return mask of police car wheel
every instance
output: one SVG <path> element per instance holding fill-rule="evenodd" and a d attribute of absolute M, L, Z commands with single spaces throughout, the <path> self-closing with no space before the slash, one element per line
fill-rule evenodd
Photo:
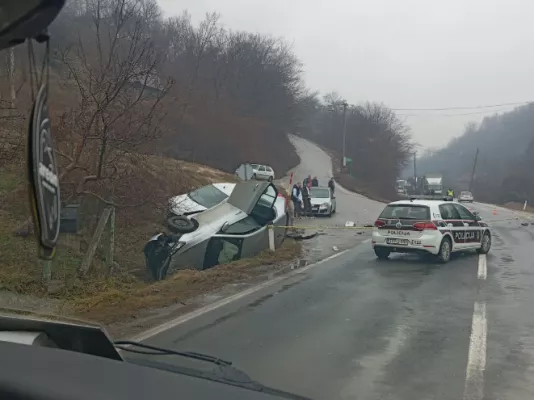
<path fill-rule="evenodd" d="M 391 253 L 392 252 L 388 249 L 380 247 L 376 247 L 375 246 L 374 251 L 378 259 L 383 260 L 389 259 L 388 258 Z"/>
<path fill-rule="evenodd" d="M 438 260 L 442 263 L 446 263 L 450 260 L 452 247 L 451 249 L 451 242 L 449 238 L 444 238 L 441 243 L 440 247 L 439 252 L 437 255 Z"/>
<path fill-rule="evenodd" d="M 485 232 L 482 238 L 481 243 L 481 247 L 476 251 L 480 254 L 487 254 L 489 251 L 491 247 L 491 235 L 487 232 Z"/>

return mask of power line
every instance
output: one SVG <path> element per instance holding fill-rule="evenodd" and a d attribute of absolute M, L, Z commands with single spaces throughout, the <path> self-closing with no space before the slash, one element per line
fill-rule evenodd
<path fill-rule="evenodd" d="M 515 106 L 530 103 L 532 101 L 526 101 L 522 102 L 518 102 L 508 103 L 497 104 L 478 106 L 464 106 L 458 107 L 436 108 L 393 108 L 390 110 L 397 111 L 438 111 L 461 110 L 479 109 L 486 108 L 493 108 L 507 106 Z"/>
<path fill-rule="evenodd" d="M 515 108 L 506 108 L 508 109 L 492 110 L 480 111 L 476 112 L 464 113 L 453 113 L 431 114 L 408 114 L 398 113 L 396 114 L 400 116 L 411 117 L 445 117 L 464 116 L 486 114 L 493 114 L 501 112 L 508 112 L 513 110 Z"/>

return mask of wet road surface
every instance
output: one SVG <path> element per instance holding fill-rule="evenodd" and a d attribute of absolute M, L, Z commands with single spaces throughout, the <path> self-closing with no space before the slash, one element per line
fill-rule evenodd
<path fill-rule="evenodd" d="M 328 227 L 344 227 L 347 221 L 353 221 L 357 227 L 373 223 L 384 207 L 383 204 L 347 190 L 337 184 L 335 193 L 337 205 L 337 212 L 330 217 L 323 216 L 312 219 L 295 219 L 295 226 L 306 227 L 304 235 L 319 231 L 320 235 L 315 239 L 303 242 L 307 260 L 311 262 L 317 261 L 336 253 L 335 246 L 340 250 L 351 248 L 370 237 L 370 230 L 341 230 Z M 329 180 L 332 175 L 332 164 L 330 156 L 313 143 L 292 135 L 290 139 L 301 159 L 300 164 L 289 173 L 293 172 L 293 183 L 302 182 L 308 175 L 317 176 L 320 186 L 327 186 Z M 289 189 L 289 178 L 286 177 L 278 181 L 285 187 Z"/>
<path fill-rule="evenodd" d="M 150 343 L 181 350 L 194 350 L 228 359 L 262 383 L 318 399 L 448 399 L 531 399 L 534 395 L 534 241 L 534 225 L 521 226 L 522 220 L 506 220 L 522 214 L 512 211 L 476 203 L 471 207 L 492 225 L 493 235 L 492 251 L 485 257 L 472 252 L 457 255 L 446 265 L 436 264 L 433 259 L 407 255 L 394 255 L 390 261 L 377 261 L 369 243 L 362 243 L 320 263 L 297 270 L 289 277 L 205 312 L 178 325 L 168 324 L 169 329 L 146 340 Z M 363 208 L 355 204 L 355 216 Z M 323 235 L 316 240 L 333 240 Z"/>

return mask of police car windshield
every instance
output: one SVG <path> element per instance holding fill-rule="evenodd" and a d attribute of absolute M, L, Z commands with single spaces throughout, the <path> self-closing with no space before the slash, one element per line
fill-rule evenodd
<path fill-rule="evenodd" d="M 430 220 L 430 211 L 428 207 L 420 205 L 399 204 L 397 205 L 388 205 L 382 212 L 378 218 L 385 219 L 403 219 L 426 220 Z"/>

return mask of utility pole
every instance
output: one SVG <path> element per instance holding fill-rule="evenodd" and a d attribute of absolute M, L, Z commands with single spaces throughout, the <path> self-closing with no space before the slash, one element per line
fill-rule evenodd
<path fill-rule="evenodd" d="M 471 193 L 472 189 L 476 168 L 478 157 L 479 152 L 479 148 L 477 148 L 474 160 L 472 172 L 469 186 L 469 190 Z"/>
<path fill-rule="evenodd" d="M 348 105 L 345 101 L 343 104 L 343 149 L 342 153 L 343 159 L 342 165 L 343 163 L 343 167 L 346 167 L 346 135 L 347 115 L 347 107 Z"/>
<path fill-rule="evenodd" d="M 417 178 L 416 163 L 416 154 L 418 153 L 414 152 L 413 155 L 413 162 L 414 176 L 414 180 L 418 179 Z"/>
<path fill-rule="evenodd" d="M 9 76 L 10 86 L 11 104 L 11 108 L 12 108 L 11 112 L 15 112 L 14 111 L 16 100 L 16 94 L 15 90 L 14 73 L 15 63 L 14 50 L 12 46 L 10 49 L 10 59 Z"/>

